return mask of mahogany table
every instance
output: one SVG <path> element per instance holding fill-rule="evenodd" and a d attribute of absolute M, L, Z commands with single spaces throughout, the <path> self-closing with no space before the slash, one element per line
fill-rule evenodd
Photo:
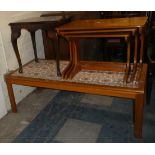
<path fill-rule="evenodd" d="M 21 34 L 21 30 L 24 29 L 25 29 L 30 32 L 31 37 L 33 46 L 34 54 L 36 63 L 37 61 L 38 63 L 38 59 L 36 45 L 35 36 L 35 32 L 40 29 L 46 31 L 49 38 L 53 41 L 55 50 L 56 51 L 58 51 L 58 37 L 55 31 L 55 27 L 59 26 L 70 21 L 70 18 L 62 18 L 60 15 L 59 18 L 57 20 L 52 18 L 53 17 L 43 17 L 31 18 L 14 22 L 9 24 L 11 27 L 11 40 L 14 50 L 15 53 L 18 61 L 19 68 L 19 72 L 22 73 L 23 71 L 22 63 L 21 60 L 19 52 L 17 43 L 17 39 L 19 38 Z M 59 67 L 58 65 L 60 64 L 56 63 L 58 64 L 57 67 L 58 68 L 57 73 L 59 77 L 60 75 Z M 56 52 L 57 55 L 58 52 Z M 59 57 L 58 55 L 57 58 Z"/>

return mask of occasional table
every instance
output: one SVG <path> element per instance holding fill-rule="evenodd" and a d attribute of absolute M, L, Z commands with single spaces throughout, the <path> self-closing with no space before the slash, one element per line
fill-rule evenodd
<path fill-rule="evenodd" d="M 8 91 L 9 96 L 12 109 L 13 112 L 17 112 L 17 107 L 14 94 L 13 88 L 13 84 L 20 85 L 36 87 L 48 88 L 62 90 L 79 92 L 86 93 L 111 96 L 126 98 L 134 100 L 133 108 L 134 132 L 135 137 L 140 138 L 142 137 L 143 117 L 143 112 L 144 104 L 146 93 L 146 86 L 147 68 L 147 64 L 143 64 L 141 74 L 140 80 L 136 81 L 136 77 L 134 82 L 130 82 L 126 84 L 123 81 L 124 73 L 115 71 L 111 72 L 103 71 L 97 72 L 99 71 L 81 71 L 77 74 L 70 80 L 61 78 L 56 75 L 56 65 L 54 60 L 39 60 L 40 63 L 36 63 L 34 60 L 23 66 L 24 73 L 19 73 L 18 70 L 11 72 L 5 76 L 5 80 L 7 85 Z M 69 62 L 60 61 L 60 68 L 62 72 Z M 139 64 L 138 66 L 138 72 L 139 70 Z"/>
<path fill-rule="evenodd" d="M 19 38 L 21 34 L 21 30 L 24 29 L 30 32 L 31 37 L 33 46 L 34 54 L 36 63 L 37 61 L 38 63 L 38 59 L 36 45 L 35 36 L 35 32 L 40 29 L 46 31 L 48 35 L 48 37 L 52 40 L 54 44 L 55 50 L 56 51 L 58 50 L 58 39 L 57 35 L 55 31 L 55 27 L 59 26 L 70 21 L 70 18 L 62 18 L 60 15 L 57 20 L 52 18 L 53 17 L 43 17 L 31 18 L 14 22 L 9 24 L 11 27 L 11 40 L 14 50 L 15 53 L 18 61 L 19 68 L 19 72 L 22 73 L 23 71 L 22 63 L 19 52 L 17 43 L 17 39 Z M 58 71 L 57 73 L 60 77 L 60 73 L 59 68 L 58 66 Z M 56 52 L 56 54 L 59 53 L 57 52 Z"/>

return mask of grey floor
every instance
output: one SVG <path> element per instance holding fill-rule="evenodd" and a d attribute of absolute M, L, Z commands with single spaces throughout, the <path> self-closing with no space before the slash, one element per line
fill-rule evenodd
<path fill-rule="evenodd" d="M 8 143 L 10 142 L 24 129 L 35 117 L 48 103 L 59 91 L 55 90 L 47 89 L 37 89 L 26 97 L 19 103 L 18 108 L 18 113 L 12 113 L 11 111 L 5 116 L 0 120 L 0 143 Z"/>

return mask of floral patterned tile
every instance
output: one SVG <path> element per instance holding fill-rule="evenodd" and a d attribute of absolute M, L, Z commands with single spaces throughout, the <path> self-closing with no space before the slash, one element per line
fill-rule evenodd
<path fill-rule="evenodd" d="M 93 84 L 100 85 L 117 86 L 121 87 L 138 88 L 139 83 L 136 81 L 136 77 L 138 74 L 139 70 L 138 69 L 135 78 L 133 82 L 129 82 L 125 83 L 123 82 L 124 72 L 120 72 L 104 71 L 98 71 L 82 70 L 76 74 L 72 80 L 65 80 L 60 77 L 57 76 L 56 71 L 56 62 L 53 60 L 39 60 L 39 64 L 34 61 L 23 67 L 23 73 L 18 73 L 18 71 L 17 71 L 11 75 L 16 76 L 35 78 L 44 79 L 62 81 L 75 82 L 80 83 Z M 63 71 L 69 62 L 67 61 L 61 61 L 60 64 L 61 73 Z M 130 80 L 131 74 L 131 73 L 130 73 L 129 78 Z"/>

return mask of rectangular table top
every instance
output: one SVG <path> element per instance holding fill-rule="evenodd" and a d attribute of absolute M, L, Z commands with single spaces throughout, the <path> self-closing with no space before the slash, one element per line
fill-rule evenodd
<path fill-rule="evenodd" d="M 56 77 L 56 72 L 55 61 L 49 60 L 39 60 L 39 63 L 32 61 L 25 65 L 24 66 L 24 72 L 22 73 L 18 73 L 18 70 L 11 72 L 5 76 L 5 79 L 8 83 L 13 84 L 23 85 L 27 86 L 42 87 L 55 89 L 71 91 L 75 91 L 84 93 L 88 93 L 102 95 L 114 96 L 135 99 L 137 93 L 139 94 L 144 93 L 147 71 L 147 64 L 143 64 L 141 75 L 139 81 L 130 82 L 126 84 L 122 83 L 123 72 L 109 72 L 104 71 L 99 72 L 93 71 L 83 71 L 79 72 L 79 74 L 71 80 L 65 80 L 60 77 Z M 62 71 L 65 66 L 66 66 L 68 62 L 63 62 L 59 64 Z"/>
<path fill-rule="evenodd" d="M 137 77 L 135 77 L 134 81 L 132 82 L 125 83 L 123 82 L 124 72 L 110 71 L 104 71 L 86 70 L 82 70 L 71 80 L 66 80 L 61 77 L 58 77 L 56 74 L 56 65 L 54 60 L 39 60 L 39 63 L 36 63 L 34 60 L 23 67 L 23 73 L 19 73 L 18 70 L 12 73 L 11 76 L 16 77 L 24 77 L 36 79 L 40 79 L 57 81 L 66 82 L 73 83 L 71 82 L 79 83 L 90 84 L 94 85 L 107 86 L 112 86 L 121 88 L 138 89 L 139 89 L 139 85 L 144 79 L 141 81 L 137 81 Z M 60 68 L 61 72 L 63 71 L 68 64 L 70 62 L 66 61 L 60 61 Z M 137 70 L 136 76 L 139 76 L 138 75 L 139 70 Z"/>
<path fill-rule="evenodd" d="M 137 27 L 137 28 L 145 26 L 145 25 L 147 21 L 147 17 L 145 16 L 141 17 L 136 17 L 120 18 L 104 19 L 97 19 L 81 20 L 77 20 L 61 26 L 57 28 L 58 31 L 62 31 L 77 30 L 81 30 L 98 29 L 103 29 L 120 28 L 133 28 Z"/>
<path fill-rule="evenodd" d="M 59 16 L 55 17 L 41 17 L 29 18 L 13 22 L 8 25 L 14 26 L 14 25 L 29 24 L 42 24 L 43 23 L 47 24 L 50 23 L 48 24 L 56 23 L 60 21 L 67 20 L 65 19 L 69 19 L 69 17 L 64 19 L 63 16 Z"/>

